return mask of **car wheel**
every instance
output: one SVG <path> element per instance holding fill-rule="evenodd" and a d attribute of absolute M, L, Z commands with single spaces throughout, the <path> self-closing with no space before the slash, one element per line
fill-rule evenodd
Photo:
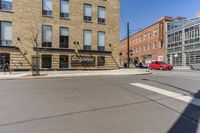
<path fill-rule="evenodd" d="M 172 70 L 172 67 L 167 67 L 168 72 L 169 71 Z"/>
<path fill-rule="evenodd" d="M 163 68 L 161 67 L 159 67 L 159 70 L 163 70 Z"/>

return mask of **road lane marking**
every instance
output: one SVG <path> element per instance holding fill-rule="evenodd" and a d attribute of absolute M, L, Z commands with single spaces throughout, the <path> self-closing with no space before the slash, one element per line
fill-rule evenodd
<path fill-rule="evenodd" d="M 199 107 L 200 107 L 200 99 L 194 98 L 190 96 L 186 96 L 182 94 L 177 93 L 169 91 L 159 88 L 148 85 L 147 85 L 140 83 L 129 83 L 134 86 L 135 86 L 151 91 L 167 96 L 181 101 L 191 104 L 195 105 Z"/>

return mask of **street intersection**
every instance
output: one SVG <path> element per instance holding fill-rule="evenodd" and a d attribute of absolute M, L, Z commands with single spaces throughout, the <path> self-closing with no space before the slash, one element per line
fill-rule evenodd
<path fill-rule="evenodd" d="M 180 70 L 175 70 L 173 71 L 153 71 L 153 74 L 146 75 L 112 76 L 68 78 L 13 80 L 0 80 L 0 133 L 168 133 L 200 133 L 200 127 L 199 121 L 200 117 L 200 92 L 200 71 Z"/>

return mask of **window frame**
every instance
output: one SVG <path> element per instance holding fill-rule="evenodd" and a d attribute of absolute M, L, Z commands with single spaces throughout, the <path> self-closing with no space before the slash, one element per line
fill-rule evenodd
<path fill-rule="evenodd" d="M 101 24 L 105 24 L 106 22 L 106 18 L 105 20 L 106 16 L 106 7 L 102 6 L 98 6 L 97 11 L 98 9 L 98 23 Z M 101 18 L 99 17 L 100 13 L 100 8 L 103 8 L 104 10 L 105 17 L 103 18 Z"/>
<path fill-rule="evenodd" d="M 41 65 L 42 69 L 52 69 L 52 63 L 53 59 L 52 61 L 52 55 L 44 54 L 40 57 L 42 58 L 41 61 Z M 43 60 L 45 56 L 48 57 L 49 55 L 50 59 L 50 63 L 48 64 L 47 65 L 46 61 L 44 65 L 44 60 Z"/>
<path fill-rule="evenodd" d="M 61 10 L 61 1 L 66 1 L 64 0 L 60 0 L 60 18 L 65 19 L 69 19 L 69 16 L 70 12 L 66 13 L 63 14 L 66 14 L 66 18 L 65 16 L 62 16 L 63 11 L 62 13 Z M 69 0 L 65 0 L 68 1 L 69 5 L 70 3 L 70 1 Z M 70 11 L 70 6 L 69 9 Z"/>
<path fill-rule="evenodd" d="M 2 4 L 3 0 L 0 0 L 0 11 L 4 11 L 11 12 L 13 11 L 13 0 L 12 0 L 11 4 L 11 8 L 9 9 L 5 8 L 4 9 L 2 5 L 4 4 Z"/>
<path fill-rule="evenodd" d="M 67 27 L 60 27 L 59 30 L 59 47 L 62 48 L 69 48 L 69 28 Z M 62 47 L 61 44 L 61 29 L 64 28 L 68 30 L 68 37 L 67 35 L 68 39 L 67 37 L 68 41 L 66 44 L 66 47 Z"/>
<path fill-rule="evenodd" d="M 83 50 L 92 50 L 92 30 L 90 30 L 84 29 L 83 32 Z M 91 45 L 85 45 L 85 31 L 90 31 L 91 33 Z"/>
<path fill-rule="evenodd" d="M 52 17 L 53 15 L 53 0 L 51 0 L 51 4 L 52 2 L 51 6 L 52 4 L 52 10 L 50 11 L 50 15 L 48 14 L 48 10 L 44 10 L 44 1 L 46 0 L 42 0 L 42 16 L 45 17 Z M 45 13 L 45 11 L 46 11 L 46 12 Z"/>
<path fill-rule="evenodd" d="M 6 48 L 6 46 L 12 46 L 13 44 L 12 45 L 13 39 L 13 27 L 12 22 L 8 21 L 0 21 L 0 46 L 5 46 Z M 11 25 L 12 35 L 11 39 L 12 38 L 11 40 L 2 40 L 1 35 L 2 34 L 1 31 L 2 27 L 2 23 L 10 23 Z M 8 45 L 7 44 L 6 42 L 6 45 L 3 45 L 2 41 L 5 41 L 8 42 L 6 41 L 10 42 L 8 41 L 12 42 Z"/>
<path fill-rule="evenodd" d="M 104 31 L 98 31 L 97 34 L 97 47 L 98 51 L 105 51 L 106 43 L 106 32 Z M 104 46 L 100 46 L 99 43 L 99 33 L 104 33 L 104 40 L 105 38 L 104 42 L 105 42 Z"/>
<path fill-rule="evenodd" d="M 84 3 L 83 6 L 83 20 L 87 22 L 92 22 L 92 4 Z M 91 6 L 91 16 L 86 16 L 85 13 L 85 6 Z"/>
<path fill-rule="evenodd" d="M 50 47 L 51 48 L 52 47 L 52 43 L 53 41 L 52 40 L 53 40 L 53 27 L 51 25 L 42 25 L 42 47 Z M 51 27 L 51 42 L 44 42 L 44 32 L 43 32 L 44 30 L 43 28 L 44 26 L 48 26 Z M 44 43 L 47 43 L 45 46 Z M 48 43 L 49 43 L 49 44 Z M 49 46 L 48 45 L 49 45 Z"/>

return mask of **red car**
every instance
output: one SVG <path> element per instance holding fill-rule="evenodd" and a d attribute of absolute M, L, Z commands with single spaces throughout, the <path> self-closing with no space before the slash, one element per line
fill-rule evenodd
<path fill-rule="evenodd" d="M 156 61 L 152 62 L 149 66 L 150 69 L 163 70 L 172 70 L 173 68 L 173 66 L 164 62 L 160 61 Z"/>

